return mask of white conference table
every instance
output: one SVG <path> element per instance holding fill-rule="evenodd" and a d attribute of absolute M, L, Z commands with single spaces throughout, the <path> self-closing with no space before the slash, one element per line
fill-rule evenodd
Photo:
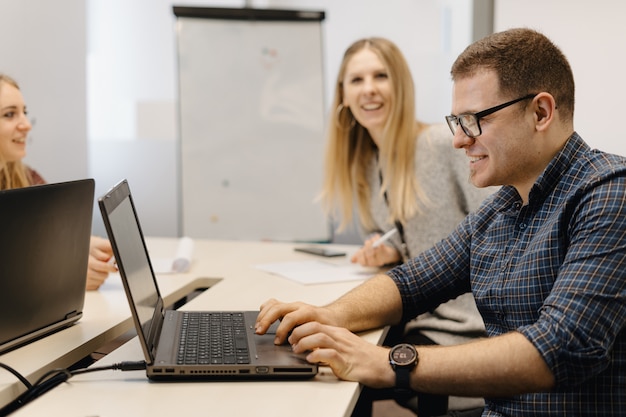
<path fill-rule="evenodd" d="M 1 355 L 0 362 L 12 367 L 32 383 L 50 369 L 69 367 L 115 339 L 134 329 L 131 315 L 119 276 L 115 276 L 98 291 L 86 291 L 83 317 L 74 325 Z M 204 286 L 206 280 L 198 279 L 190 274 L 178 276 L 176 280 L 163 280 L 160 286 L 166 305 L 174 303 L 196 288 Z M 10 373 L 2 369 L 0 373 L 0 407 L 4 406 L 21 394 L 26 388 Z"/>
<path fill-rule="evenodd" d="M 349 416 L 357 400 L 361 387 L 356 383 L 338 380 L 327 367 L 321 366 L 318 375 L 312 379 L 304 381 L 150 382 L 143 371 L 103 371 L 78 375 L 15 412 L 11 416 L 142 416 L 149 417 L 179 415 L 192 416 L 255 416 L 259 415 L 313 417 Z M 211 287 L 182 307 L 189 310 L 255 310 L 270 297 L 286 301 L 303 301 L 318 305 L 328 303 L 363 281 L 351 281 L 306 285 L 259 270 L 254 265 L 285 261 L 321 259 L 307 254 L 293 252 L 293 243 L 194 240 L 194 255 L 190 271 L 184 274 L 158 275 L 159 288 L 167 295 L 167 302 L 173 302 L 192 288 Z M 114 276 L 99 291 L 89 295 L 84 318 L 72 330 L 81 334 L 94 333 L 94 338 L 112 339 L 127 331 L 131 325 L 130 314 L 119 277 Z M 132 339 L 97 362 L 92 366 L 101 366 L 117 362 L 143 360 L 143 354 L 137 338 Z M 63 350 L 69 334 L 54 339 L 38 341 L 29 352 L 19 350 L 15 352 L 18 357 L 11 365 L 26 363 L 25 358 L 58 343 L 55 349 Z M 175 252 L 177 240 L 165 238 L 149 238 L 148 245 L 152 257 L 169 257 Z M 92 329 L 108 313 L 114 317 L 111 322 L 119 322 L 106 331 Z M 384 337 L 384 329 L 360 334 L 371 343 L 380 343 Z M 355 246 L 332 245 L 352 253 Z M 331 262 L 347 262 L 345 257 Z M 9 378 L 2 378 L 1 384 Z"/>

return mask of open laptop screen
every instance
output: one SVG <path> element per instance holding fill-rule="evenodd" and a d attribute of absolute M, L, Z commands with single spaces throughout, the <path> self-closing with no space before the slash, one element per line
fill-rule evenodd
<path fill-rule="evenodd" d="M 127 285 L 125 289 L 136 311 L 136 316 L 145 334 L 141 335 L 148 343 L 153 340 L 152 329 L 161 325 L 159 318 L 162 313 L 162 301 L 155 281 L 147 251 L 128 185 L 124 180 L 99 200 L 100 207 L 103 212 L 103 217 L 109 238 L 113 243 L 114 253 L 116 261 L 120 266 L 120 273 L 125 274 Z M 159 323 L 153 323 L 155 318 Z"/>

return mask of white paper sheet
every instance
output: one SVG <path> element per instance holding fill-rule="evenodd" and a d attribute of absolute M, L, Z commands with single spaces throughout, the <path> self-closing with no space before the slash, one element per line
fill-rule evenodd
<path fill-rule="evenodd" d="M 294 261 L 263 264 L 256 265 L 256 268 L 261 270 L 287 278 L 305 285 L 360 280 L 364 280 L 374 275 L 379 270 L 376 268 L 369 268 L 350 263 L 334 263 L 317 260 L 309 261 Z"/>
<path fill-rule="evenodd" d="M 177 250 L 174 258 L 153 258 L 151 259 L 154 272 L 158 274 L 170 274 L 187 272 L 190 266 L 193 254 L 193 240 L 188 237 L 182 237 L 179 241 Z"/>

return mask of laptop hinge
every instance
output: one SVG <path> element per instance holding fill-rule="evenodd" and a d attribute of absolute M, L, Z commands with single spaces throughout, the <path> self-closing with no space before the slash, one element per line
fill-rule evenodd
<path fill-rule="evenodd" d="M 70 312 L 65 315 L 65 319 L 70 319 L 81 315 L 81 312 L 74 310 L 75 311 Z"/>
<path fill-rule="evenodd" d="M 159 324 L 154 330 L 154 337 L 151 339 L 153 343 L 152 344 L 152 357 L 154 358 L 158 349 L 158 345 L 160 340 L 160 335 L 163 327 L 163 323 L 165 315 L 166 310 L 162 310 L 162 313 L 160 314 L 162 319 Z"/>

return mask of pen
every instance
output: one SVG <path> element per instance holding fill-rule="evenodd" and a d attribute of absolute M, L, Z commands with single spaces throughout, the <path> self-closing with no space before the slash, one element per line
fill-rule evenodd
<path fill-rule="evenodd" d="M 376 248 L 382 244 L 390 239 L 394 234 L 398 232 L 397 228 L 393 228 L 387 232 L 376 241 L 371 247 Z"/>

